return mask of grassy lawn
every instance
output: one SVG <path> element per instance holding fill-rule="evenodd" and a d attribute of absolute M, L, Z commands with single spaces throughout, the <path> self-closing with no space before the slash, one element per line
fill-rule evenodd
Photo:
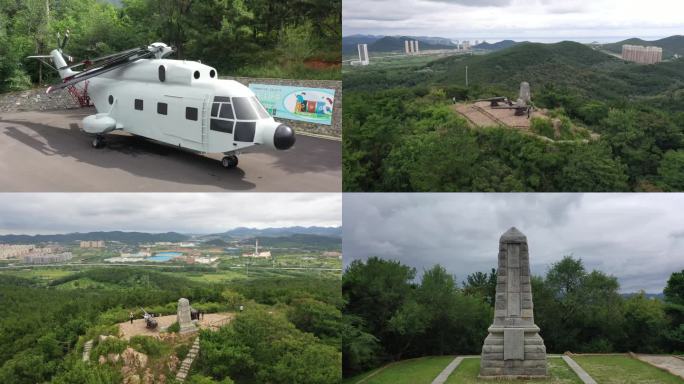
<path fill-rule="evenodd" d="M 226 270 L 222 270 L 216 273 L 190 272 L 181 271 L 177 272 L 164 272 L 167 274 L 179 276 L 187 278 L 193 281 L 211 283 L 218 283 L 230 281 L 238 279 L 243 279 L 247 278 L 246 274 L 241 271 Z"/>
<path fill-rule="evenodd" d="M 573 356 L 573 359 L 590 375 L 596 380 L 598 384 L 683 384 L 683 380 L 668 373 L 638 360 L 633 359 L 627 356 L 619 356 Z"/>
<path fill-rule="evenodd" d="M 364 384 L 420 384 L 424 383 L 429 384 L 454 358 L 454 356 L 436 356 L 434 357 L 426 357 L 401 361 L 390 365 L 384 369 L 380 369 L 366 373 L 344 380 L 342 384 L 354 384 L 361 381 Z M 382 371 L 366 380 L 360 381 L 377 370 Z"/>
<path fill-rule="evenodd" d="M 582 384 L 581 380 L 574 373 L 561 358 L 547 358 L 549 371 L 548 369 L 549 376 L 547 379 L 531 380 L 496 380 L 495 383 L 517 383 L 524 382 L 544 384 L 548 383 L 559 384 Z M 448 379 L 446 384 L 492 383 L 492 380 L 482 380 L 477 378 L 480 366 L 480 358 L 466 358 Z"/>
<path fill-rule="evenodd" d="M 51 281 L 68 275 L 74 273 L 73 271 L 66 270 L 58 268 L 51 268 L 30 268 L 18 270 L 9 270 L 0 272 L 9 275 L 13 275 L 19 277 L 30 279 L 34 278 L 42 280 Z"/>

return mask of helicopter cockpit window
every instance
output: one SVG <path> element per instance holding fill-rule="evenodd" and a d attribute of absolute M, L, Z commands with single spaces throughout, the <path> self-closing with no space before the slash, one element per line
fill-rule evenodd
<path fill-rule="evenodd" d="M 233 119 L 234 117 L 233 110 L 230 103 L 223 103 L 221 109 L 219 117 L 227 119 Z"/>
<path fill-rule="evenodd" d="M 232 97 L 233 105 L 235 109 L 235 114 L 237 119 L 242 120 L 257 120 L 258 116 L 250 102 L 249 98 L 245 97 Z"/>
<path fill-rule="evenodd" d="M 213 101 L 211 114 L 210 129 L 214 131 L 232 134 L 235 122 L 234 119 L 234 114 L 231 103 L 231 97 L 215 96 Z"/>
<path fill-rule="evenodd" d="M 256 97 L 251 97 L 250 100 L 251 101 L 254 108 L 259 116 L 260 119 L 266 119 L 270 117 L 270 116 L 263 106 L 261 104 Z"/>

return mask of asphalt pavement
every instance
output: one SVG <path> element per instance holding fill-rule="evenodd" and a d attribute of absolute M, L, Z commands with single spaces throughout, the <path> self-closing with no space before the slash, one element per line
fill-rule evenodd
<path fill-rule="evenodd" d="M 248 149 L 239 156 L 239 166 L 234 169 L 224 169 L 220 164 L 221 154 L 200 155 L 120 132 L 107 134 L 107 146 L 102 149 L 91 148 L 92 137 L 81 130 L 81 120 L 87 115 L 97 113 L 93 108 L 71 110 L 4 113 L 0 115 L 0 192 L 191 192 L 206 191 L 341 192 L 341 141 L 298 134 L 295 146 L 288 151 L 276 151 L 258 147 Z"/>

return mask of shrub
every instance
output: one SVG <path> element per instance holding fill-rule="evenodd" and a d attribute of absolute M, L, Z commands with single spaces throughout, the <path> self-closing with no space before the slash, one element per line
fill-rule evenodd
<path fill-rule="evenodd" d="M 5 80 L 6 85 L 6 89 L 10 91 L 19 91 L 29 89 L 31 86 L 31 81 L 30 77 L 24 70 L 17 68 L 12 73 L 9 78 Z"/>
<path fill-rule="evenodd" d="M 553 139 L 555 138 L 555 133 L 552 122 L 548 119 L 544 118 L 533 117 L 531 120 L 531 129 L 534 133 Z"/>
<path fill-rule="evenodd" d="M 178 322 L 174 322 L 174 323 L 170 325 L 167 329 L 167 332 L 178 333 L 180 330 L 180 326 Z"/>
<path fill-rule="evenodd" d="M 146 336 L 133 336 L 130 340 L 130 344 L 133 348 L 146 354 L 153 357 L 157 357 L 161 355 L 164 350 L 166 349 L 166 345 L 162 342 L 155 338 Z"/>
<path fill-rule="evenodd" d="M 108 338 L 98 343 L 96 347 L 91 350 L 90 358 L 94 361 L 101 355 L 106 356 L 111 353 L 118 354 L 123 352 L 127 348 L 128 344 L 125 340 L 120 339 L 116 338 Z"/>

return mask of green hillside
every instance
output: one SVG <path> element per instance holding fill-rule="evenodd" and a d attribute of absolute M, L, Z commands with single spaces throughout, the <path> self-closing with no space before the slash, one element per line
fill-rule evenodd
<path fill-rule="evenodd" d="M 524 43 L 499 51 L 480 55 L 447 57 L 427 63 L 401 66 L 364 68 L 344 74 L 345 93 L 344 126 L 344 190 L 351 191 L 671 191 L 684 190 L 684 59 L 649 65 L 630 63 L 582 44 L 568 41 L 552 44 Z M 467 122 L 452 110 L 452 102 L 499 96 L 516 98 L 521 81 L 529 82 L 535 107 L 547 109 L 556 117 L 570 120 L 574 126 L 583 127 L 598 134 L 590 144 L 544 143 L 519 131 L 507 129 L 469 130 Z M 468 67 L 468 88 L 464 83 Z"/>
<path fill-rule="evenodd" d="M 264 246 L 280 248 L 291 248 L 314 249 L 321 250 L 340 249 L 342 244 L 342 239 L 338 237 L 325 236 L 302 234 L 294 234 L 289 236 L 275 237 L 259 237 L 259 241 L 260 245 Z M 249 240 L 248 243 L 253 243 L 253 240 Z"/>
<path fill-rule="evenodd" d="M 657 40 L 649 41 L 638 38 L 631 38 L 619 42 L 608 44 L 604 44 L 603 48 L 612 52 L 618 53 L 622 53 L 622 45 L 628 44 L 629 45 L 656 46 L 663 48 L 663 58 L 670 58 L 675 54 L 684 55 L 684 35 L 675 35 Z"/>

